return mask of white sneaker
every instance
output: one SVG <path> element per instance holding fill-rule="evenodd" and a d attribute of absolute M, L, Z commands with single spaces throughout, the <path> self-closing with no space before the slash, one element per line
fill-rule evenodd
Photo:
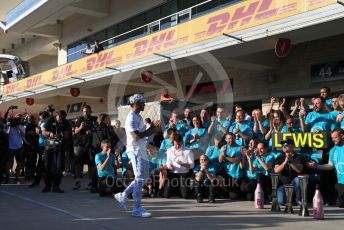
<path fill-rule="evenodd" d="M 120 209 L 125 210 L 126 210 L 126 199 L 123 195 L 122 197 L 122 193 L 121 192 L 116 194 L 115 193 L 114 198 L 118 201 Z"/>
<path fill-rule="evenodd" d="M 136 209 L 134 208 L 132 212 L 132 216 L 137 217 L 148 218 L 152 216 L 152 214 L 143 208 Z"/>

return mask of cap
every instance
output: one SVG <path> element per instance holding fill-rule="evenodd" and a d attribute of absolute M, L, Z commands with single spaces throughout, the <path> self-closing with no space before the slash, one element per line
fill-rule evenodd
<path fill-rule="evenodd" d="M 146 101 L 146 100 L 142 94 L 136 94 L 132 95 L 129 99 L 129 104 L 131 105 L 135 103 L 145 103 Z"/>
<path fill-rule="evenodd" d="M 289 144 L 290 144 L 294 145 L 294 141 L 292 139 L 288 138 L 289 139 L 283 140 L 279 143 L 283 145 L 283 146 Z"/>

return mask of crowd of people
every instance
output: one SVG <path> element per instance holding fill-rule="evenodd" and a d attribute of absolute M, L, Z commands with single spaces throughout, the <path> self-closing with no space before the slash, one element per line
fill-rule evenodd
<path fill-rule="evenodd" d="M 283 98 L 279 103 L 278 109 L 274 110 L 275 98 L 271 98 L 269 109 L 263 115 L 262 108 L 257 108 L 252 111 L 246 111 L 243 105 L 236 105 L 234 111 L 226 111 L 220 104 L 212 117 L 206 107 L 195 113 L 188 107 L 184 109 L 184 114 L 173 111 L 165 127 L 161 127 L 161 123 L 147 118 L 143 121 L 139 113 L 144 110 L 144 101 L 139 95 L 130 102 L 132 109 L 123 128 L 118 119 L 112 127 L 109 115 L 102 113 L 97 117 L 93 117 L 90 105 L 83 106 L 82 115 L 73 122 L 67 120 L 67 113 L 63 110 L 55 112 L 52 106 L 40 113 L 38 123 L 33 115 L 9 114 L 14 107 L 10 107 L 0 122 L 0 183 L 10 183 L 10 175 L 14 175 L 15 183 L 21 183 L 20 175 L 31 181 L 30 187 L 38 186 L 43 177 L 45 185 L 41 192 L 65 192 L 60 188 L 62 177 L 71 174 L 75 179 L 74 190 L 82 189 L 81 179 L 84 175 L 84 165 L 87 164 L 90 182 L 87 187 L 93 192 L 98 192 L 100 196 L 114 193 L 121 207 L 125 209 L 125 200 L 132 195 L 135 201 L 134 215 L 142 216 L 148 214 L 141 208 L 141 196 L 162 197 L 180 196 L 185 199 L 193 198 L 202 203 L 206 197 L 209 202 L 214 202 L 218 198 L 242 199 L 253 200 L 257 182 L 262 185 L 266 202 L 271 201 L 271 173 L 280 173 L 277 194 L 278 202 L 283 206 L 286 202 L 284 185 L 294 184 L 294 205 L 301 205 L 300 175 L 309 174 L 309 191 L 319 183 L 326 203 L 344 207 L 344 149 L 343 145 L 344 131 L 344 94 L 332 96 L 329 87 L 322 87 L 318 96 L 312 98 L 312 104 L 308 105 L 304 98 L 296 99 L 293 107 L 287 107 L 287 100 Z M 281 148 L 277 148 L 272 140 L 276 133 L 306 133 L 325 133 L 328 138 L 327 148 L 315 149 L 305 145 L 297 149 L 292 138 L 285 139 L 280 142 Z M 16 161 L 16 169 L 12 172 L 14 157 Z"/>

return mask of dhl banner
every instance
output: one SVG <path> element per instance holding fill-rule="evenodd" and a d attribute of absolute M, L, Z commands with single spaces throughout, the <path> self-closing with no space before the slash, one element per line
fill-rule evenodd
<path fill-rule="evenodd" d="M 121 64 L 158 53 L 193 44 L 220 36 L 224 33 L 230 33 L 288 17 L 336 3 L 337 0 L 248 0 L 230 6 L 184 23 L 175 26 L 152 34 L 117 46 L 97 54 L 92 55 L 24 79 L 4 86 L 3 93 L 5 96 L 33 89 L 46 84 L 51 84 L 71 78 L 86 75 L 99 70 L 103 69 L 108 66 L 114 67 Z"/>
<path fill-rule="evenodd" d="M 328 135 L 325 133 L 275 133 L 272 137 L 272 141 L 273 147 L 274 147 L 278 149 L 282 148 L 281 141 L 288 139 L 292 139 L 294 142 L 295 148 L 307 147 L 320 149 L 323 148 L 327 148 L 328 146 Z"/>

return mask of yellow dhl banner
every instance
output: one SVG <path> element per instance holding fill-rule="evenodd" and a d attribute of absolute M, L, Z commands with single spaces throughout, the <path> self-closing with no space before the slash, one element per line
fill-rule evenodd
<path fill-rule="evenodd" d="M 328 146 L 328 134 L 326 133 L 275 133 L 272 137 L 272 146 L 278 149 L 282 148 L 281 141 L 283 141 L 287 139 L 291 139 L 294 141 L 294 145 L 296 148 L 307 147 L 320 149 L 318 148 L 327 148 Z"/>
<path fill-rule="evenodd" d="M 270 22 L 336 3 L 337 0 L 247 0 L 227 7 L 192 20 L 132 41 L 125 43 L 104 51 L 61 66 L 4 86 L 3 93 L 5 96 L 33 89 L 46 84 L 51 84 L 65 80 L 74 77 L 78 77 L 103 69 L 107 66 L 114 66 L 148 56 L 157 53 L 175 49 L 181 47 L 203 41 L 220 36 L 224 33 L 230 33 Z"/>

